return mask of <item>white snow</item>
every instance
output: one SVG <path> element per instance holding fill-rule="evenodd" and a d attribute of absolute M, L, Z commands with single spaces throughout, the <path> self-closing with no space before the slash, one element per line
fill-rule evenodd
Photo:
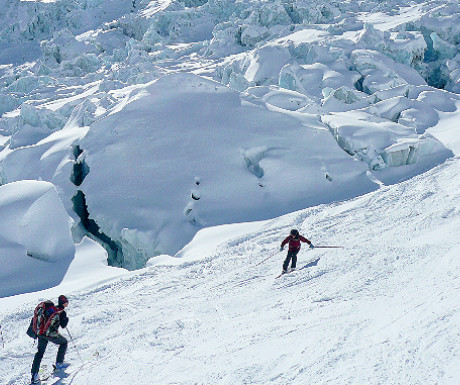
<path fill-rule="evenodd" d="M 459 127 L 459 113 L 445 112 L 440 112 L 441 118 L 437 125 L 429 129 L 429 132 L 435 137 L 442 141 L 445 145 L 449 149 L 458 156 L 460 155 L 460 135 L 458 135 Z M 460 111 L 460 103 L 457 103 L 456 111 Z"/>
<path fill-rule="evenodd" d="M 52 381 L 57 384 L 357 384 L 460 384 L 459 240 L 460 5 L 454 0 L 380 0 L 333 2 L 322 0 L 177 0 L 40 0 L 20 1 L 0 0 L 0 339 L 0 384 L 26 384 L 35 348 L 24 333 L 37 302 L 66 294 L 69 298 L 70 329 L 75 339 L 66 358 L 73 363 L 66 376 Z M 316 245 L 340 245 L 344 249 L 302 248 L 297 271 L 277 279 L 285 253 L 278 252 L 281 240 L 296 227 Z M 42 365 L 49 365 L 55 357 L 55 346 L 49 345 Z"/>
<path fill-rule="evenodd" d="M 176 74 L 161 79 L 137 90 L 121 108 L 93 124 L 91 130 L 81 143 L 86 152 L 86 161 L 91 170 L 82 185 L 93 218 L 111 238 L 134 246 L 138 255 L 132 254 L 129 249 L 124 250 L 127 268 L 138 267 L 157 252 L 173 254 L 189 242 L 200 227 L 270 218 L 315 203 L 329 201 L 370 191 L 377 187 L 368 178 L 362 164 L 354 161 L 333 144 L 333 138 L 311 118 L 298 115 L 294 116 L 272 112 L 241 100 L 239 94 L 217 83 L 190 74 Z M 327 169 L 333 179 L 332 183 L 324 177 Z M 100 195 L 101 187 L 106 192 Z M 126 239 L 127 231 L 131 239 Z"/>
<path fill-rule="evenodd" d="M 83 290 L 79 283 L 72 282 L 74 290 L 64 285 L 49 291 L 2 299 L 2 329 L 5 342 L 0 377 L 3 383 L 17 383 L 29 369 L 33 351 L 30 340 L 24 334 L 32 308 L 39 298 L 52 297 L 64 292 L 69 298 L 70 329 L 81 355 L 91 361 L 84 368 L 59 383 L 143 384 L 148 382 L 178 384 L 205 383 L 303 384 L 307 382 L 343 384 L 354 383 L 425 383 L 456 384 L 460 379 L 458 369 L 460 353 L 458 344 L 460 313 L 458 308 L 460 244 L 458 240 L 460 191 L 457 158 L 401 184 L 388 187 L 346 202 L 319 206 L 260 223 L 223 226 L 202 230 L 181 254 L 181 264 L 163 262 L 88 290 Z M 345 245 L 343 250 L 303 249 L 299 255 L 299 268 L 319 257 L 318 263 L 276 280 L 285 253 L 276 253 L 280 243 L 291 227 L 296 227 L 316 244 Z M 77 367 L 80 361 L 74 347 L 69 347 L 68 359 Z M 54 359 L 55 349 L 49 346 L 44 363 Z M 270 255 L 274 256 L 258 266 L 254 265 Z"/>
<path fill-rule="evenodd" d="M 54 187 L 51 183 L 34 181 L 22 181 L 0 186 L 0 255 L 2 266 L 0 277 L 2 283 L 0 287 L 0 296 L 2 297 L 40 290 L 57 285 L 62 279 L 74 257 L 75 249 L 70 230 L 70 220 Z"/>

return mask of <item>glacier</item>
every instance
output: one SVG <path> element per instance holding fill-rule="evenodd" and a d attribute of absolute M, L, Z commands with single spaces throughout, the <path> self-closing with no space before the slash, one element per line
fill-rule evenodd
<path fill-rule="evenodd" d="M 460 7 L 457 0 L 326 1 L 317 0 L 0 0 L 0 384 L 23 384 L 29 380 L 33 346 L 25 332 L 37 302 L 64 294 L 71 300 L 68 312 L 72 336 L 66 358 L 72 365 L 56 383 L 63 384 L 275 384 L 460 384 L 459 235 L 460 73 Z M 342 248 L 301 248 L 296 272 L 278 278 L 285 255 L 279 244 L 294 227 L 318 246 L 338 246 Z M 50 343 L 43 362 L 49 368 L 55 352 Z"/>
<path fill-rule="evenodd" d="M 28 179 L 52 182 L 74 224 L 72 232 L 77 243 L 85 233 L 106 247 L 110 263 L 130 269 L 142 267 L 151 256 L 179 251 L 201 227 L 240 221 L 265 219 L 309 206 L 335 200 L 340 196 L 355 196 L 378 188 L 379 183 L 394 183 L 421 173 L 453 156 L 445 141 L 431 133 L 445 115 L 458 110 L 460 11 L 458 3 L 439 1 L 372 1 L 358 5 L 352 1 L 333 3 L 322 1 L 184 1 L 48 1 L 13 2 L 2 0 L 0 20 L 0 183 L 5 184 Z M 168 122 L 155 126 L 156 115 L 179 114 L 186 104 L 190 116 L 213 112 L 212 93 L 236 108 L 229 121 L 246 116 L 234 133 L 232 155 L 225 159 L 213 151 L 211 143 L 195 144 L 196 160 L 179 154 L 189 148 L 180 140 L 198 140 L 199 134 L 213 137 L 223 130 L 233 137 L 225 122 L 214 115 L 175 123 L 178 131 L 172 132 L 178 147 L 169 148 L 168 162 L 155 158 L 160 149 L 154 145 L 146 155 L 142 139 L 131 143 L 129 149 L 121 142 L 125 135 L 167 135 Z M 185 101 L 185 93 L 161 107 L 157 99 L 147 96 L 155 87 L 166 96 L 166 81 L 180 94 L 181 88 L 196 88 L 193 94 L 200 103 Z M 247 141 L 257 121 L 274 135 L 270 144 Z M 278 140 L 285 125 L 286 137 L 301 137 L 291 149 Z M 179 177 L 154 179 L 160 166 L 167 167 Z M 246 182 L 232 185 L 227 175 L 245 175 Z M 223 185 L 230 200 L 242 202 L 238 206 L 224 205 Z M 167 192 L 172 202 L 155 202 L 155 197 Z M 206 170 L 189 165 L 207 159 Z M 283 168 L 272 167 L 274 160 L 285 159 Z M 203 176 L 213 173 L 214 182 L 208 185 Z M 99 193 L 113 186 L 113 197 Z M 339 164 L 353 165 L 345 175 Z M 132 114 L 139 114 L 131 128 Z M 201 178 L 201 186 L 194 185 L 195 178 Z M 102 166 L 106 162 L 113 165 L 113 170 Z M 103 202 L 113 198 L 114 207 Z M 135 192 L 143 195 L 136 204 Z M 122 201 L 132 202 L 120 209 Z M 131 152 L 144 157 L 126 155 Z"/>

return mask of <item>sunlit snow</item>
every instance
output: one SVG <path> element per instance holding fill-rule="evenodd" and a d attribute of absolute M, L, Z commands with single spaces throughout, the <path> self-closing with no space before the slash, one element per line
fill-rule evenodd
<path fill-rule="evenodd" d="M 0 352 L 0 384 L 27 384 L 34 348 L 25 331 L 37 301 L 65 294 L 69 297 L 69 327 L 75 340 L 66 357 L 72 364 L 67 377 L 52 379 L 55 384 L 407 384 L 460 384 L 459 240 L 460 6 L 456 1 L 324 1 L 200 0 L 20 1 L 0 0 Z M 278 246 L 294 227 L 318 246 L 344 246 L 337 249 L 301 249 L 297 271 L 277 279 L 285 255 Z M 55 348 L 49 345 L 43 363 L 49 366 L 54 358 Z"/>

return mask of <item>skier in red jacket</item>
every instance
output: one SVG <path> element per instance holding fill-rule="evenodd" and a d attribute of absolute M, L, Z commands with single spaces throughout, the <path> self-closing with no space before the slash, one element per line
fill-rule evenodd
<path fill-rule="evenodd" d="M 289 247 L 288 251 L 287 256 L 283 264 L 283 269 L 282 274 L 287 273 L 289 264 L 292 259 L 291 267 L 291 271 L 296 269 L 296 265 L 297 259 L 297 255 L 300 250 L 301 246 L 301 242 L 307 243 L 312 250 L 314 247 L 311 241 L 299 234 L 298 230 L 292 229 L 288 237 L 284 239 L 284 240 L 281 244 L 280 251 L 282 251 L 285 245 L 289 243 Z"/>

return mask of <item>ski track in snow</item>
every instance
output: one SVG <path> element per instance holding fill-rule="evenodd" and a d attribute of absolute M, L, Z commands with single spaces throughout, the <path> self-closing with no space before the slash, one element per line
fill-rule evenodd
<path fill-rule="evenodd" d="M 459 242 L 456 233 L 459 227 L 460 188 L 458 174 L 459 160 L 455 159 L 411 180 L 341 203 L 319 206 L 296 212 L 268 222 L 259 231 L 242 236 L 222 244 L 206 259 L 177 266 L 154 266 L 88 291 L 70 293 L 69 327 L 81 355 L 92 362 L 74 374 L 59 380 L 59 384 L 182 384 L 458 384 L 458 371 L 459 353 Z M 1 351 L 0 384 L 22 384 L 28 373 L 36 349 L 25 333 L 34 303 L 21 304 L 1 321 L 5 346 Z M 274 251 L 291 227 L 296 227 L 315 243 L 346 245 L 342 250 L 308 250 L 305 246 L 299 255 L 299 268 L 319 257 L 319 264 L 276 279 L 285 255 L 280 253 L 258 266 L 253 266 Z M 70 342 L 67 360 L 79 366 L 78 354 Z M 53 362 L 56 349 L 51 343 L 46 352 L 43 363 Z"/>

